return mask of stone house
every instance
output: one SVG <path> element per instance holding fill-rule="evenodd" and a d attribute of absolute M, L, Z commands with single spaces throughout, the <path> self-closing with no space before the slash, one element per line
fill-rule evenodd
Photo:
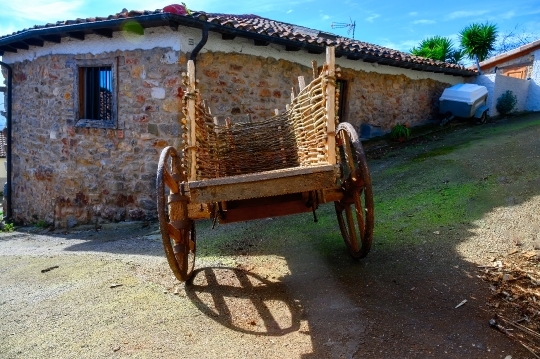
<path fill-rule="evenodd" d="M 63 21 L 27 29 L 0 37 L 0 52 L 4 62 L 12 68 L 12 208 L 14 221 L 29 223 L 44 220 L 59 226 L 129 220 L 142 220 L 155 218 L 155 180 L 157 163 L 161 149 L 168 145 L 178 146 L 181 142 L 181 98 L 184 92 L 180 79 L 190 56 L 196 58 L 199 87 L 215 116 L 221 121 L 228 117 L 235 121 L 255 120 L 271 116 L 276 108 L 283 109 L 290 99 L 291 88 L 297 85 L 297 76 L 311 77 L 312 59 L 323 65 L 325 46 L 335 46 L 338 66 L 342 69 L 339 120 L 351 122 L 358 128 L 362 124 L 376 125 L 387 131 L 398 122 L 414 125 L 432 118 L 437 113 L 438 99 L 444 88 L 471 80 L 477 73 L 459 66 L 418 57 L 375 45 L 253 15 L 230 15 L 196 12 L 187 16 L 157 10 L 153 11 L 125 11 L 111 16 Z"/>
<path fill-rule="evenodd" d="M 512 50 L 490 58 L 480 63 L 480 67 L 482 71 L 483 75 L 476 78 L 475 82 L 488 88 L 488 99 L 487 104 L 490 108 L 490 115 L 497 115 L 496 104 L 497 99 L 507 90 L 511 90 L 516 96 L 518 100 L 515 111 L 540 111 L 540 39 Z"/>

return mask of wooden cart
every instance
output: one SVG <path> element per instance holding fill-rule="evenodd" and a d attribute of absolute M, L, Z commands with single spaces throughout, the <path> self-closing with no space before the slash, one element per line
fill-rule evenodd
<path fill-rule="evenodd" d="M 182 281 L 188 280 L 193 272 L 196 249 L 195 220 L 209 218 L 220 223 L 228 223 L 314 211 L 321 203 L 334 202 L 339 226 L 346 245 L 354 258 L 362 258 L 369 252 L 372 242 L 374 219 L 371 180 L 363 149 L 355 129 L 348 123 L 338 123 L 336 113 L 339 93 L 336 89 L 336 80 L 341 75 L 335 67 L 334 48 L 327 48 L 326 61 L 321 72 L 313 60 L 313 80 L 306 86 L 303 77 L 299 78 L 299 92 L 292 91 L 290 103 L 281 115 L 277 109 L 274 117 L 261 121 L 231 124 L 228 118 L 225 124 L 219 125 L 197 91 L 194 62 L 188 61 L 188 73 L 183 76 L 187 90 L 183 98 L 184 118 L 182 122 L 184 138 L 181 154 L 171 146 L 161 152 L 157 175 L 157 196 L 159 223 L 166 255 L 170 266 L 176 277 Z"/>

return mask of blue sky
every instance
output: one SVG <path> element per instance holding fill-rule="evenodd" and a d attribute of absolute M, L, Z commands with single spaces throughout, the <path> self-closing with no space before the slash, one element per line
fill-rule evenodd
<path fill-rule="evenodd" d="M 451 37 L 457 45 L 459 31 L 472 22 L 491 22 L 497 24 L 500 32 L 512 31 L 517 25 L 519 31 L 534 34 L 536 38 L 540 37 L 540 2 L 536 0 L 486 0 L 441 2 L 433 1 L 429 2 L 414 0 L 405 1 L 347 0 L 294 0 L 248 1 L 199 0 L 186 3 L 190 9 L 233 14 L 254 14 L 281 21 L 347 36 L 347 29 L 331 29 L 332 22 L 341 23 L 348 23 L 352 20 L 356 22 L 355 39 L 403 51 L 407 51 L 427 37 L 437 35 Z M 69 1 L 35 0 L 14 1 L 2 0 L 0 7 L 0 35 L 4 35 L 36 25 L 61 20 L 99 16 L 106 16 L 118 12 L 124 8 L 131 10 L 155 10 L 175 2 L 175 0 L 166 1 L 142 0 L 75 0 Z"/>
<path fill-rule="evenodd" d="M 210 12 L 219 12 L 235 14 L 255 14 L 273 19 L 335 33 L 346 36 L 346 29 L 331 29 L 331 23 L 356 21 L 355 37 L 360 40 L 404 51 L 408 50 L 426 37 L 435 35 L 448 36 L 457 40 L 457 35 L 461 29 L 472 22 L 482 22 L 489 21 L 497 24 L 502 31 L 512 30 L 517 24 L 525 31 L 540 33 L 540 2 L 536 0 L 487 0 L 440 2 L 431 2 L 427 6 L 425 1 L 381 1 L 369 0 L 363 1 L 341 0 L 328 1 L 316 0 L 231 1 L 215 0 L 199 0 L 187 3 L 189 8 Z M 14 1 L 2 0 L 0 15 L 0 36 L 35 25 L 80 17 L 105 16 L 119 11 L 123 8 L 142 10 L 154 10 L 170 4 L 175 1 L 135 0 L 80 0 L 66 1 L 36 0 Z"/>

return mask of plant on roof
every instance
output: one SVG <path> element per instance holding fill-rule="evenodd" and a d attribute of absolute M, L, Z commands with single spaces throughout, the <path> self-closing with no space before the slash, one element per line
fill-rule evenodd
<path fill-rule="evenodd" d="M 192 13 L 190 9 L 189 10 L 187 6 L 184 2 L 180 3 L 183 5 L 185 9 L 187 14 L 190 15 L 192 15 Z"/>
<path fill-rule="evenodd" d="M 192 15 L 191 9 L 190 11 L 187 6 L 183 1 L 181 5 L 177 4 L 168 5 L 163 8 L 163 12 L 168 13 L 170 13 L 183 16 L 188 15 Z"/>
<path fill-rule="evenodd" d="M 491 51 L 495 49 L 495 43 L 497 39 L 497 25 L 486 22 L 485 24 L 473 23 L 463 29 L 459 34 L 460 42 L 466 56 L 473 60 L 475 60 L 479 74 L 482 74 L 479 63 L 487 59 Z"/>

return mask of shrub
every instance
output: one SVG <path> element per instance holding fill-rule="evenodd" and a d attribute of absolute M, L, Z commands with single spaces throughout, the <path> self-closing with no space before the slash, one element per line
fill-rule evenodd
<path fill-rule="evenodd" d="M 505 115 L 511 112 L 514 108 L 517 103 L 517 98 L 513 93 L 512 91 L 508 90 L 502 94 L 497 100 L 496 107 L 496 108 L 500 115 Z"/>
<path fill-rule="evenodd" d="M 396 140 L 400 140 L 407 139 L 410 135 L 410 130 L 407 125 L 402 125 L 398 123 L 392 128 L 391 133 L 391 137 Z"/>
<path fill-rule="evenodd" d="M 12 232 L 16 229 L 15 228 L 13 223 L 3 223 L 2 227 L 2 231 L 5 232 Z"/>
<path fill-rule="evenodd" d="M 39 220 L 38 222 L 33 225 L 36 227 L 43 228 L 47 228 L 49 225 L 46 221 L 42 220 Z"/>

